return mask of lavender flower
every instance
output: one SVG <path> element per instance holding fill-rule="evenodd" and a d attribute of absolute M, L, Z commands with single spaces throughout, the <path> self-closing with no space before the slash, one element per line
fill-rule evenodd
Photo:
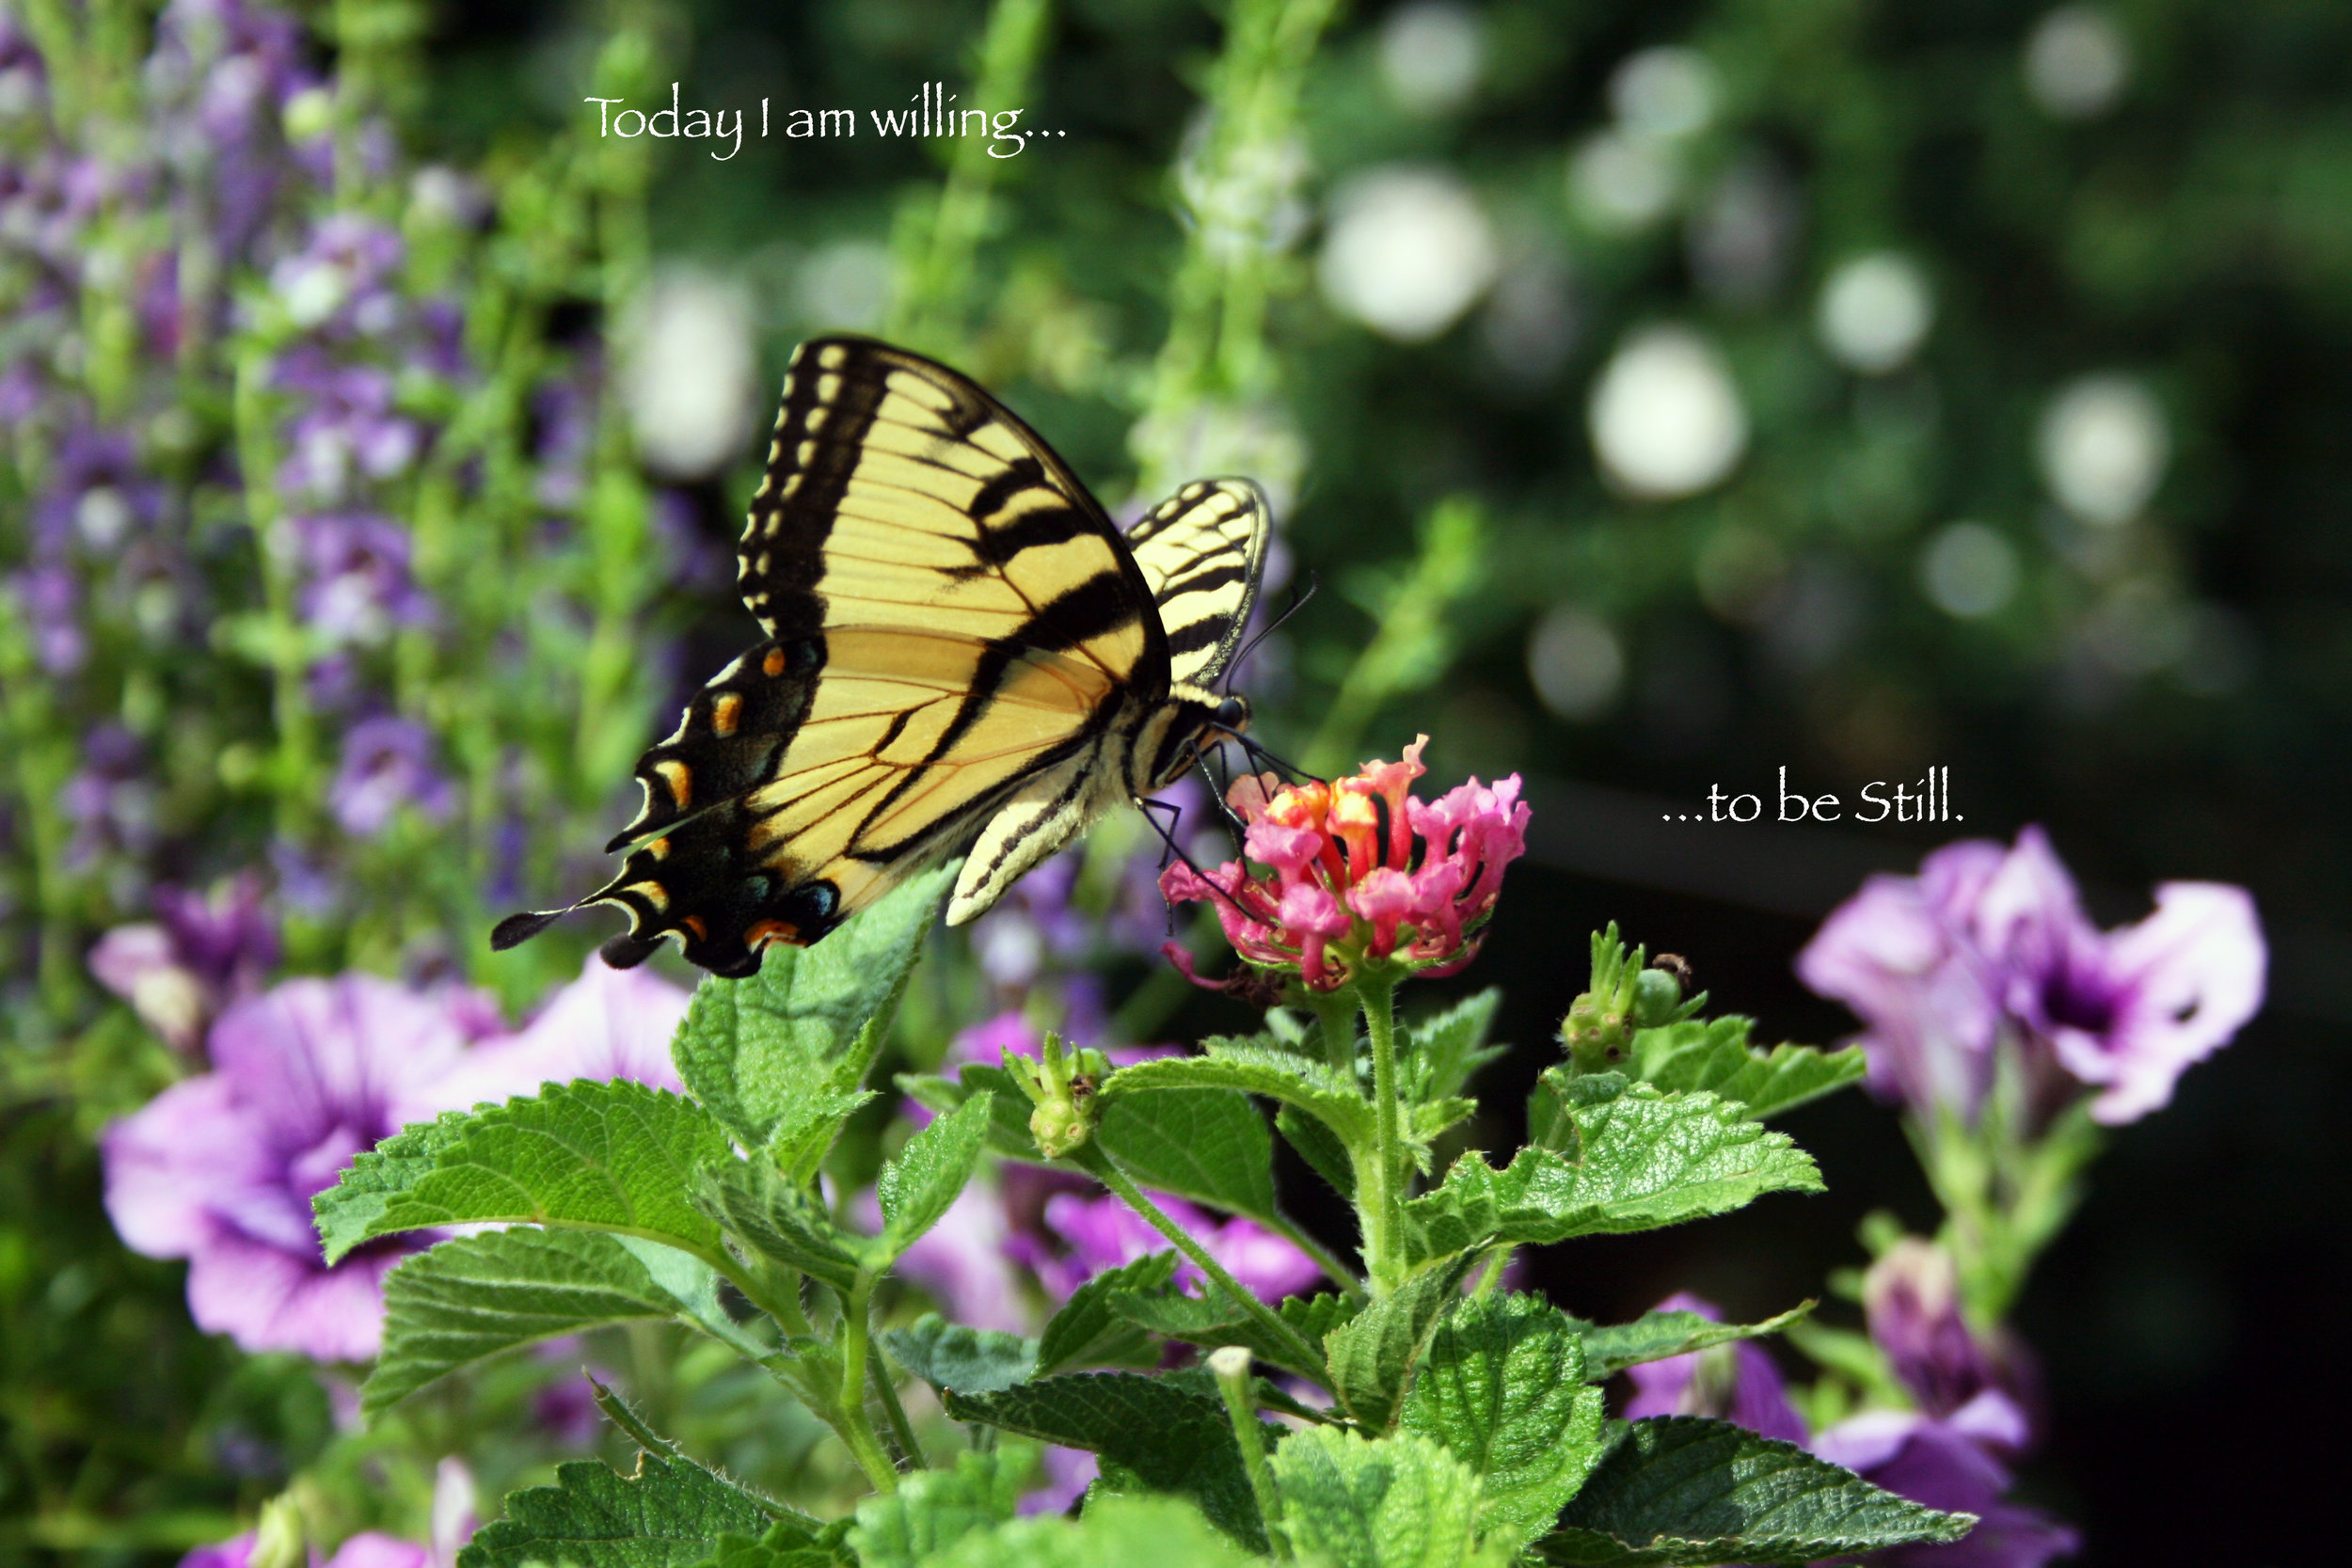
<path fill-rule="evenodd" d="M 1171 1248 L 1171 1243 L 1143 1218 L 1112 1196 L 1090 1197 L 1064 1192 L 1047 1198 L 1042 1209 L 1043 1228 L 1059 1249 L 1034 1234 L 1016 1233 L 1009 1244 L 1009 1255 L 1028 1266 L 1056 1300 L 1065 1300 L 1094 1275 Z M 1242 1216 L 1218 1223 L 1184 1199 L 1154 1194 L 1153 1202 L 1245 1287 L 1263 1298 L 1279 1298 L 1309 1288 L 1322 1277 L 1319 1268 L 1292 1243 Z M 1178 1282 L 1197 1289 L 1203 1281 L 1198 1268 L 1187 1260 L 1177 1270 Z"/>
<path fill-rule="evenodd" d="M 2026 1381 L 2018 1352 L 1992 1354 L 1962 1317 L 1958 1270 L 1950 1254 L 1940 1245 L 1915 1237 L 1903 1237 L 1883 1253 L 1864 1277 L 1864 1301 L 1870 1336 L 1885 1356 L 1892 1370 L 1930 1416 L 1947 1417 L 1987 1395 L 2008 1402 L 2022 1435 L 2028 1424 L 2018 1402 Z"/>
<path fill-rule="evenodd" d="M 437 1568 L 431 1548 L 374 1531 L 363 1531 L 347 1538 L 333 1555 L 320 1568 Z M 229 1541 L 194 1549 L 183 1557 L 177 1568 L 249 1568 L 257 1536 L 250 1530 Z"/>
<path fill-rule="evenodd" d="M 1004 1196 L 993 1182 L 983 1179 L 969 1182 L 939 1224 L 926 1233 L 898 1259 L 898 1271 L 924 1288 L 950 1319 L 967 1326 L 1018 1334 L 1032 1330 L 1032 1315 L 1008 1259 L 1013 1243 Z"/>
<path fill-rule="evenodd" d="M 341 767 L 328 795 L 331 808 L 342 828 L 356 837 L 372 837 L 385 828 L 401 806 L 411 805 L 429 817 L 443 817 L 453 804 L 453 790 L 432 766 L 433 740 L 428 732 L 407 720 L 378 716 L 355 724 L 345 735 Z"/>
<path fill-rule="evenodd" d="M 2005 1500 L 2012 1478 L 1992 1449 L 2016 1447 L 2016 1439 L 1996 1410 L 1980 1415 L 1980 1401 L 1945 1418 L 1911 1412 L 1872 1410 L 1827 1428 L 1812 1444 L 1819 1456 L 1853 1470 L 1878 1486 L 1931 1507 L 1977 1513 L 1980 1522 L 1959 1543 L 1890 1549 L 1865 1560 L 1886 1568 L 2035 1568 L 2078 1550 L 2077 1532 L 2042 1512 Z"/>
<path fill-rule="evenodd" d="M 431 602 L 409 577 L 410 547 L 408 534 L 387 517 L 372 514 L 332 514 L 296 517 L 291 526 L 300 552 L 305 580 L 297 603 L 304 617 L 330 646 L 365 645 L 382 642 L 394 627 L 422 625 L 431 619 Z"/>
<path fill-rule="evenodd" d="M 291 454 L 278 474 L 278 487 L 289 495 L 332 505 L 348 499 L 358 479 L 385 480 L 404 472 L 418 455 L 422 438 L 416 422 L 393 411 L 393 382 L 388 372 L 368 365 L 332 365 L 313 344 L 291 351 L 279 363 L 275 384 L 301 399 L 301 410 L 289 429 Z M 323 269 L 306 277 L 341 277 Z"/>
<path fill-rule="evenodd" d="M 1830 918 L 1798 958 L 1798 973 L 1813 990 L 1846 1003 L 1863 1019 L 1873 1089 L 1930 1117 L 1942 1108 L 1973 1121 L 1993 1079 L 1996 1047 L 2013 1040 L 2031 1086 L 2044 1099 L 2064 1092 L 2061 1073 L 2099 1090 L 2090 1112 L 2102 1123 L 2125 1123 L 2167 1103 L 2181 1071 L 2223 1046 L 2260 1007 L 2266 954 L 2250 897 L 2241 888 L 2182 881 L 2158 886 L 2155 912 L 2136 926 L 2102 934 L 2085 917 L 2072 881 L 2039 829 L 2027 828 L 2010 850 L 1981 840 L 1955 844 L 1928 856 L 1917 878 L 1874 877 Z"/>
<path fill-rule="evenodd" d="M 322 1360 L 362 1359 L 380 1348 L 382 1276 L 423 1243 L 409 1237 L 371 1243 L 331 1269 L 323 1260 L 309 1202 L 359 1152 L 411 1121 L 428 1118 L 449 1104 L 438 1085 L 462 1059 L 469 1030 L 453 996 L 429 996 L 370 975 L 347 975 L 335 980 L 299 979 L 231 1006 L 213 1027 L 209 1043 L 214 1070 L 172 1086 L 140 1111 L 109 1126 L 103 1137 L 108 1212 L 125 1243 L 148 1256 L 189 1259 L 188 1302 L 197 1323 L 252 1351 L 290 1350 Z"/>

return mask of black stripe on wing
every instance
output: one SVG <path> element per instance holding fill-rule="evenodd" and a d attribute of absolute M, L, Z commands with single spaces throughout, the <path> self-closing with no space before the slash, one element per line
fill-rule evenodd
<path fill-rule="evenodd" d="M 1141 518 L 1126 534 L 1129 548 L 1152 593 L 1169 654 L 1171 680 L 1206 687 L 1223 671 L 1240 641 L 1255 599 L 1270 533 L 1271 511 L 1259 486 L 1244 478 L 1192 483 Z"/>

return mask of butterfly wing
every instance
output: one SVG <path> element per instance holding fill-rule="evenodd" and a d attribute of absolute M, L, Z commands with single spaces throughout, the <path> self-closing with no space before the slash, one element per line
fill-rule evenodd
<path fill-rule="evenodd" d="M 795 355 L 767 466 L 739 551 L 744 601 L 771 635 L 698 694 L 676 732 L 640 761 L 644 808 L 612 846 L 636 845 L 616 878 L 590 899 L 626 908 L 632 927 L 605 946 L 610 962 L 641 962 L 666 934 L 676 936 L 690 960 L 726 976 L 755 973 L 767 942 L 811 942 L 925 863 L 946 853 L 1025 784 L 1087 754 L 1120 712 L 1162 700 L 1170 675 L 1166 641 L 1141 571 L 1099 506 L 1030 428 L 963 376 L 926 359 L 866 340 L 812 340 Z M 510 921 L 493 941 L 531 934 Z"/>
<path fill-rule="evenodd" d="M 1190 483 L 1128 530 L 1125 539 L 1153 599 L 1165 632 L 1173 682 L 1205 689 L 1224 672 L 1243 635 L 1257 594 L 1270 533 L 1271 509 L 1261 488 L 1247 479 L 1227 479 Z"/>

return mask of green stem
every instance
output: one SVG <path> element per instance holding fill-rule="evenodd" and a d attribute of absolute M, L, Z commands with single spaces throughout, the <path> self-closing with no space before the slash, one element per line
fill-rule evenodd
<path fill-rule="evenodd" d="M 1290 1354 L 1309 1368 L 1322 1364 L 1322 1352 L 1240 1283 L 1195 1239 L 1156 1206 L 1092 1144 L 1083 1146 L 1072 1158 L 1152 1225 Z"/>
<path fill-rule="evenodd" d="M 1472 1291 L 1474 1297 L 1484 1298 L 1493 1293 L 1507 1267 L 1515 1248 L 1509 1244 L 1499 1244 L 1489 1251 L 1486 1270 Z"/>
<path fill-rule="evenodd" d="M 1282 1525 L 1280 1498 L 1264 1452 L 1264 1434 L 1256 1415 L 1250 1353 L 1243 1346 L 1227 1346 L 1212 1352 L 1205 1360 L 1217 1384 L 1275 1560 L 1287 1562 L 1293 1554 Z"/>
<path fill-rule="evenodd" d="M 274 487 L 278 457 L 265 386 L 269 365 L 267 349 L 256 342 L 240 353 L 235 369 L 232 415 L 249 527 L 257 546 L 264 595 L 267 653 L 273 682 L 272 712 L 278 748 L 270 776 L 280 833 L 297 839 L 310 820 L 316 724 L 308 701 L 306 640 L 294 613 L 291 542 L 279 536 L 279 508 Z"/>
<path fill-rule="evenodd" d="M 856 1286 L 844 1299 L 841 1354 L 842 1372 L 833 1424 L 877 1491 L 885 1494 L 896 1492 L 898 1477 L 866 1412 L 864 1401 L 870 1323 L 870 1300 L 876 1281 L 873 1275 L 861 1270 Z"/>
<path fill-rule="evenodd" d="M 1378 1300 L 1402 1282 L 1397 1243 L 1402 1226 L 1401 1134 L 1393 1012 L 1393 978 L 1385 968 L 1367 963 L 1354 985 L 1373 1047 L 1374 1073 L 1375 1150 L 1370 1171 L 1358 1171 L 1359 1222 L 1365 1243 L 1372 1293 Z"/>
<path fill-rule="evenodd" d="M 1357 1047 L 1355 1022 L 1358 1007 L 1356 1000 L 1345 991 L 1320 992 L 1308 990 L 1307 1005 L 1319 1020 L 1327 1062 L 1349 1083 L 1355 1083 Z"/>
<path fill-rule="evenodd" d="M 928 1461 L 914 1431 L 887 1370 L 878 1356 L 869 1360 L 869 1380 L 883 1406 L 891 1434 L 907 1463 L 916 1468 L 928 1468 Z"/>

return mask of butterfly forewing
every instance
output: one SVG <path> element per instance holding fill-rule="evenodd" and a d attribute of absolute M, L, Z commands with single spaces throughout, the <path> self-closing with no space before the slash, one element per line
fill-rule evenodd
<path fill-rule="evenodd" d="M 597 899 L 627 908 L 632 929 L 605 949 L 615 963 L 642 960 L 665 934 L 676 934 L 691 960 L 722 974 L 750 974 L 766 942 L 810 942 L 930 859 L 951 850 L 1025 787 L 1096 751 L 1112 723 L 1166 697 L 1171 668 L 1152 589 L 1183 582 L 1181 560 L 1150 580 L 1092 499 L 1028 427 L 961 375 L 911 355 L 861 340 L 830 339 L 806 343 L 793 360 L 769 461 L 739 552 L 744 601 L 771 634 L 698 694 L 676 732 L 640 762 L 644 809 L 614 843 L 639 845 Z M 1208 541 L 1215 528 L 1170 521 L 1169 534 Z"/>
<path fill-rule="evenodd" d="M 1243 634 L 1257 590 L 1269 534 L 1270 508 L 1261 488 L 1246 478 L 1190 483 L 1130 528 L 1125 539 L 1159 612 L 1174 682 L 1205 688 L 1223 672 Z"/>

